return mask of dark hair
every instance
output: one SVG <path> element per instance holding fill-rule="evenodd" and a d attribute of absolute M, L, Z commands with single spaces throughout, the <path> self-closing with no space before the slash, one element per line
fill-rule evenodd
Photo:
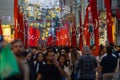
<path fill-rule="evenodd" d="M 62 57 L 64 57 L 65 60 L 64 65 L 67 66 L 67 59 L 65 55 L 63 54 L 62 54 L 58 56 L 57 60 L 59 63 L 59 59 Z"/>
<path fill-rule="evenodd" d="M 37 47 L 31 47 L 33 51 L 33 49 L 36 49 L 37 51 Z"/>
<path fill-rule="evenodd" d="M 71 51 L 71 58 L 72 64 L 76 64 L 75 63 L 77 59 L 77 52 L 75 48 Z"/>
<path fill-rule="evenodd" d="M 108 55 L 112 54 L 112 46 L 107 46 L 106 50 L 107 48 L 107 54 L 110 54 Z"/>
<path fill-rule="evenodd" d="M 96 44 L 94 44 L 90 46 L 91 51 L 95 45 Z"/>
<path fill-rule="evenodd" d="M 41 54 L 43 57 L 44 59 L 44 56 L 42 52 L 38 52 L 40 53 L 37 53 L 36 57 L 36 61 L 38 61 L 39 54 Z"/>
<path fill-rule="evenodd" d="M 45 56 L 48 56 L 48 53 L 53 53 L 55 52 L 51 49 L 48 49 L 46 53 L 45 52 Z"/>
<path fill-rule="evenodd" d="M 16 39 L 18 40 L 13 40 L 15 41 L 11 42 L 11 48 L 13 48 L 13 45 L 18 42 L 22 43 L 23 42 L 19 39 Z"/>
<path fill-rule="evenodd" d="M 102 46 L 104 45 L 100 46 L 99 53 L 98 55 L 101 56 L 102 54 L 101 53 L 106 46 Z"/>

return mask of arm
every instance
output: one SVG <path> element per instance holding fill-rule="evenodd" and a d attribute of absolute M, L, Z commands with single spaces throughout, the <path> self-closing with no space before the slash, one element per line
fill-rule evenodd
<path fill-rule="evenodd" d="M 37 76 L 36 80 L 41 80 L 42 75 L 39 73 Z"/>
<path fill-rule="evenodd" d="M 58 62 L 57 61 L 54 63 L 56 67 L 57 67 L 59 71 L 62 76 L 67 77 L 68 76 L 65 71 L 61 68 Z"/>

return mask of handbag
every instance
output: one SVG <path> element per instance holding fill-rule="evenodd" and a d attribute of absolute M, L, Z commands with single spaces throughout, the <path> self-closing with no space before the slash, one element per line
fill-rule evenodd
<path fill-rule="evenodd" d="M 5 78 L 13 76 L 20 73 L 17 62 L 15 56 L 12 51 L 11 52 L 10 45 L 8 44 L 3 48 L 1 49 L 0 54 L 0 80 L 4 80 Z"/>

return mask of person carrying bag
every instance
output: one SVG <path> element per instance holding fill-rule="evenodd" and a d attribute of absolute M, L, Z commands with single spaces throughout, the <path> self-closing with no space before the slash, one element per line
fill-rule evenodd
<path fill-rule="evenodd" d="M 1 44 L 0 53 L 0 80 L 4 80 L 6 78 L 20 73 L 17 62 L 15 56 L 12 51 L 11 52 L 10 46 L 8 43 L 7 45 L 3 38 L 4 37 L 0 36 L 0 46 Z"/>

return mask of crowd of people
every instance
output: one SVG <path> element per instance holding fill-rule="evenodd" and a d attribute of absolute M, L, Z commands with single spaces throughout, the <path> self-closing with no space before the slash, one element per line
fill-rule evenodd
<path fill-rule="evenodd" d="M 15 40 L 11 43 L 10 44 L 10 48 L 13 53 L 15 56 L 16 60 L 20 73 L 5 77 L 3 80 L 120 80 L 120 68 L 119 70 L 120 64 L 119 60 L 120 56 L 120 46 L 115 45 L 111 44 L 106 46 L 100 45 L 100 50 L 98 56 L 94 56 L 92 53 L 95 49 L 95 45 L 93 45 L 90 47 L 86 46 L 88 45 L 83 46 L 82 51 L 78 50 L 80 49 L 76 47 L 56 46 L 48 46 L 39 44 L 38 46 L 34 47 L 27 47 L 29 48 L 25 49 L 23 43 L 19 40 Z M 2 37 L 1 39 L 0 37 L 0 54 L 2 54 L 1 52 L 2 50 L 7 44 Z M 2 65 L 2 62 L 1 63 Z"/>

